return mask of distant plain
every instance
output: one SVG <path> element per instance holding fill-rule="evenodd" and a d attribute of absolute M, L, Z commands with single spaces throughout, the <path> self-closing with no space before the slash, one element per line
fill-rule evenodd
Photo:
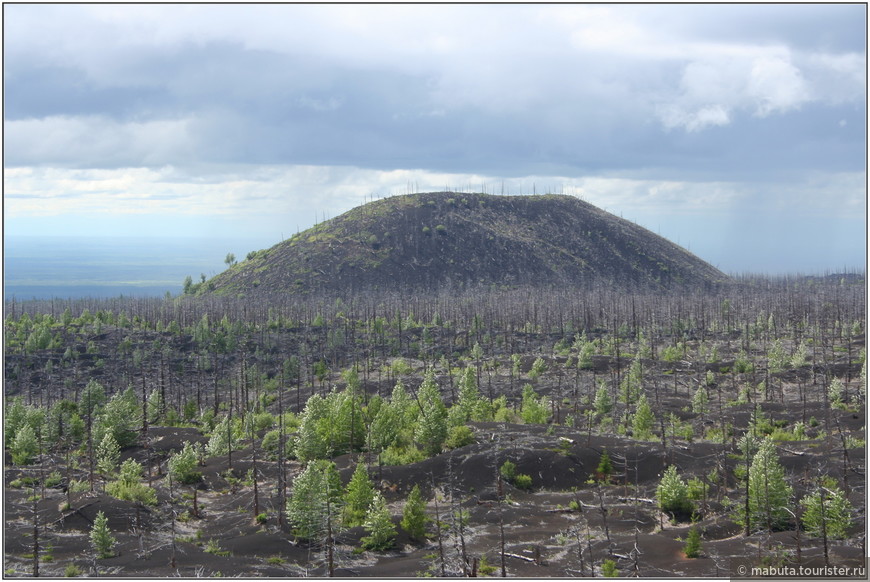
<path fill-rule="evenodd" d="M 175 295 L 181 292 L 184 278 L 189 275 L 197 282 L 201 274 L 211 277 L 225 269 L 224 258 L 231 251 L 241 260 L 248 251 L 259 249 L 257 241 L 192 238 L 60 237 L 52 237 L 5 237 L 4 242 L 4 295 L 6 299 L 28 300 L 33 299 L 134 296 L 163 296 L 167 291 Z"/>

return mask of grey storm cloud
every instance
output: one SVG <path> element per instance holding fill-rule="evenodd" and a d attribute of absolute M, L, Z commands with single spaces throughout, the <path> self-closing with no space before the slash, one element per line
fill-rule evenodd
<path fill-rule="evenodd" d="M 864 50 L 863 7 L 689 6 L 611 6 L 596 10 L 551 6 L 542 12 L 531 6 L 428 7 L 419 14 L 410 7 L 353 8 L 373 20 L 360 25 L 419 27 L 431 45 L 412 47 L 413 31 L 394 41 L 329 22 L 342 8 L 301 6 L 235 7 L 229 12 L 214 6 L 161 7 L 137 27 L 121 6 L 72 10 L 49 5 L 7 6 L 7 30 L 15 30 L 19 20 L 36 31 L 13 33 L 6 43 L 6 100 L 7 164 L 114 167 L 196 163 L 323 164 L 385 169 L 412 168 L 509 176 L 558 171 L 567 176 L 591 172 L 640 171 L 662 176 L 686 173 L 711 178 L 761 175 L 829 165 L 858 170 L 864 120 L 863 79 L 855 73 Z M 427 14 L 439 18 L 432 27 L 458 17 L 442 37 L 427 27 Z M 612 28 L 613 41 L 595 35 L 596 17 Z M 33 40 L 41 31 L 56 34 L 56 46 Z M 227 26 L 235 14 L 240 19 L 235 30 Z M 480 26 L 479 40 L 466 37 Z M 267 21 L 280 16 L 283 28 Z"/>

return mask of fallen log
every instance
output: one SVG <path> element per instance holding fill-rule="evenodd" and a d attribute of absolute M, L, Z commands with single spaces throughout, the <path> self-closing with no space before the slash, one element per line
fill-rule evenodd
<path fill-rule="evenodd" d="M 656 505 L 658 503 L 657 500 L 646 498 L 624 497 L 620 497 L 616 499 L 622 503 L 627 503 L 635 501 Z"/>
<path fill-rule="evenodd" d="M 531 563 L 535 563 L 535 559 L 533 558 L 528 557 L 516 554 L 508 553 L 503 554 L 507 557 L 515 558 L 521 560 Z"/>

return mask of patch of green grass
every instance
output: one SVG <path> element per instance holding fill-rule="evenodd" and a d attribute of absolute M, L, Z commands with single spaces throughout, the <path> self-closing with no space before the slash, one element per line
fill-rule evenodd
<path fill-rule="evenodd" d="M 215 555 L 225 557 L 231 556 L 231 552 L 227 550 L 222 550 L 219 545 L 217 541 L 212 538 L 206 543 L 203 551 Z"/>
<path fill-rule="evenodd" d="M 64 574 L 65 577 L 76 577 L 81 576 L 82 572 L 78 566 L 74 564 L 69 564 L 65 567 Z"/>
<path fill-rule="evenodd" d="M 33 477 L 29 477 L 23 476 L 14 480 L 9 483 L 10 487 L 17 488 L 27 487 L 31 487 L 37 484 L 38 480 Z"/>
<path fill-rule="evenodd" d="M 479 561 L 478 569 L 478 573 L 484 576 L 488 576 L 496 572 L 497 567 L 488 563 L 487 555 L 482 555 Z"/>

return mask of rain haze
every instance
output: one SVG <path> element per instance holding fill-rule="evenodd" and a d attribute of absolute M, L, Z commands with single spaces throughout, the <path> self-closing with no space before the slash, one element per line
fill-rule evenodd
<path fill-rule="evenodd" d="M 4 6 L 4 227 L 6 243 L 20 237 L 116 237 L 213 240 L 216 269 L 225 254 L 268 247 L 311 225 L 375 198 L 410 192 L 447 189 L 512 194 L 552 192 L 574 195 L 671 239 L 727 273 L 814 273 L 866 268 L 866 6 L 861 4 L 687 5 L 250 5 L 8 4 Z"/>

